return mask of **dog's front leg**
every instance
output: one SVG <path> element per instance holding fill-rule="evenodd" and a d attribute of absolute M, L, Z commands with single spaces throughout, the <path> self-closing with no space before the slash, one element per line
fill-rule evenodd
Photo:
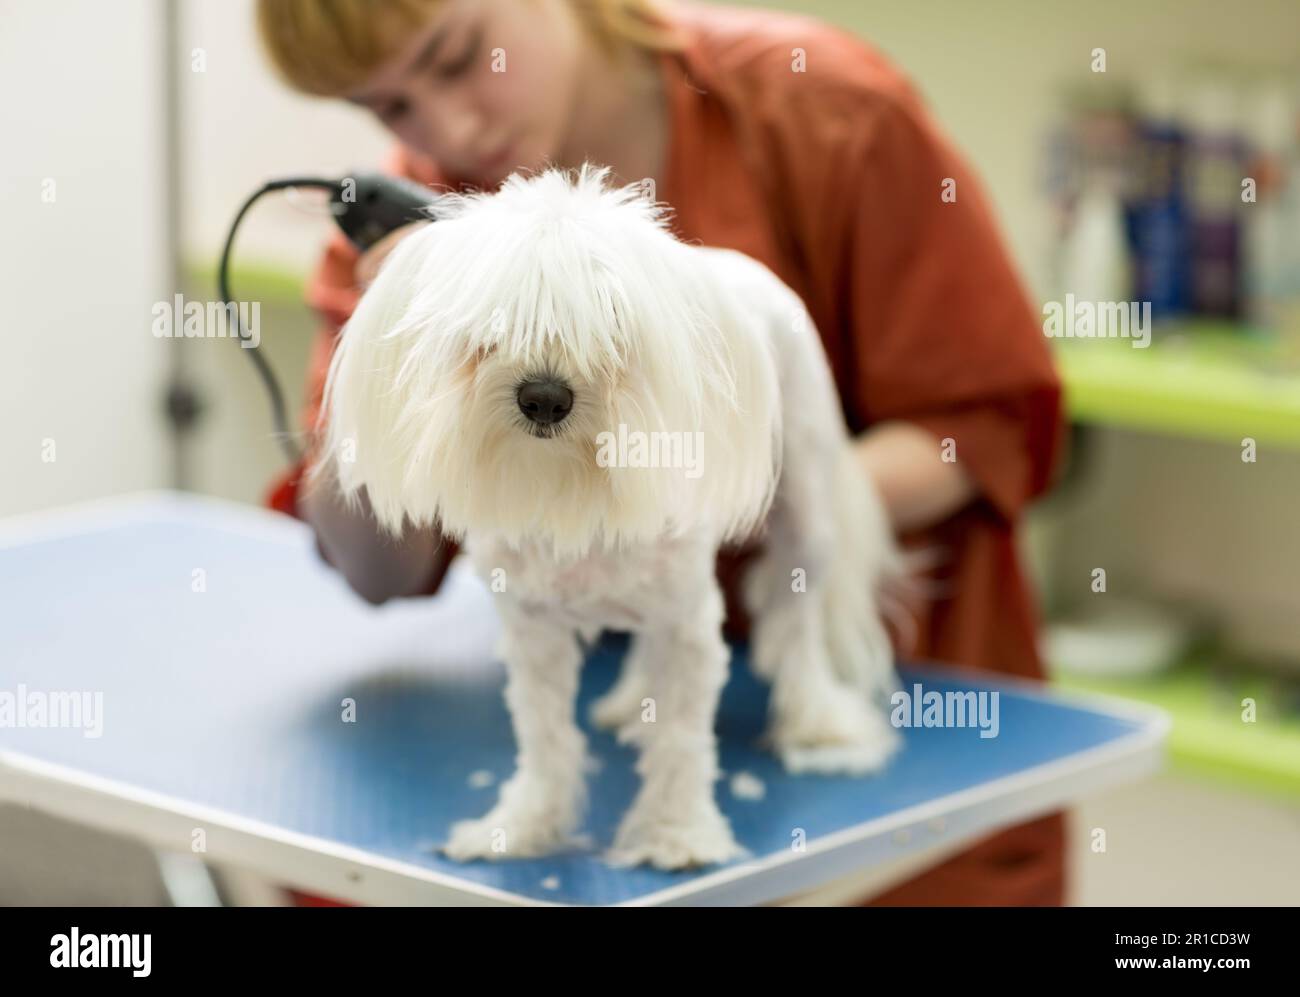
<path fill-rule="evenodd" d="M 518 751 L 516 772 L 502 786 L 496 806 L 481 819 L 455 823 L 444 851 L 454 859 L 530 857 L 547 854 L 575 844 L 574 833 L 581 819 L 586 800 L 584 776 L 586 765 L 585 740 L 575 721 L 575 703 L 582 657 L 573 631 L 503 600 L 501 604 L 503 629 L 500 651 L 507 668 L 506 702 L 511 716 Z"/>
<path fill-rule="evenodd" d="M 642 788 L 619 828 L 609 859 L 615 865 L 652 864 L 665 870 L 721 862 L 744 855 L 716 801 L 714 785 L 718 776 L 717 747 L 714 729 L 717 707 L 728 673 L 729 650 L 721 635 L 722 598 L 711 578 L 707 582 L 707 597 L 698 601 L 687 616 L 638 635 L 650 679 L 653 714 L 638 741 L 642 749 L 636 769 L 642 778 Z"/>

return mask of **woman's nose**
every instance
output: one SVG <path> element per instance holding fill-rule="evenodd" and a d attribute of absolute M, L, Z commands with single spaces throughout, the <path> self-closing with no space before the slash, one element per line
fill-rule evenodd
<path fill-rule="evenodd" d="M 456 159 L 469 158 L 484 131 L 485 119 L 468 94 L 452 94 L 430 94 L 427 99 L 425 120 L 431 132 L 432 147 L 443 150 Z"/>

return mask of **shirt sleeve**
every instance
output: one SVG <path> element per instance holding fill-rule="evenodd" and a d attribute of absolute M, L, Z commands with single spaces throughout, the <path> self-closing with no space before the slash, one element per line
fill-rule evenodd
<path fill-rule="evenodd" d="M 355 284 L 355 266 L 359 255 L 344 236 L 336 234 L 331 238 L 320 261 L 308 282 L 305 296 L 307 304 L 319 315 L 318 327 L 309 353 L 303 407 L 300 413 L 299 425 L 308 441 L 303 458 L 278 475 L 269 488 L 266 501 L 270 507 L 301 519 L 299 499 L 304 477 L 314 458 L 314 431 L 321 407 L 328 368 L 340 331 L 354 309 L 360 293 Z"/>
<path fill-rule="evenodd" d="M 1013 522 L 1026 503 L 1049 487 L 1062 440 L 1060 385 L 1041 329 L 1007 254 L 979 182 L 910 94 L 879 97 L 864 113 L 863 127 L 844 145 L 843 174 L 832 181 L 844 195 L 838 224 L 819 238 L 821 251 L 833 254 L 821 269 L 833 283 L 823 293 L 842 304 L 838 331 L 848 368 L 841 380 L 855 431 L 884 420 L 905 420 L 944 440 L 977 484 L 983 498 L 1002 518 Z"/>
<path fill-rule="evenodd" d="M 307 283 L 305 299 L 318 317 L 316 332 L 307 360 L 307 376 L 298 423 L 308 442 L 302 457 L 275 478 L 266 496 L 266 504 L 277 510 L 302 519 L 298 504 L 304 474 L 311 465 L 315 451 L 315 431 L 331 357 L 341 329 L 351 315 L 361 294 L 355 285 L 356 260 L 359 254 L 342 234 L 334 234 Z"/>

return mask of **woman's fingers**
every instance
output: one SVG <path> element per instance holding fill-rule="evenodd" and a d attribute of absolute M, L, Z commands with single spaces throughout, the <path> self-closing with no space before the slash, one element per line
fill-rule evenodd
<path fill-rule="evenodd" d="M 368 287 L 374 280 L 383 261 L 403 239 L 427 225 L 428 221 L 416 221 L 408 224 L 391 232 L 367 250 L 359 257 L 355 270 L 357 282 L 363 288 Z"/>

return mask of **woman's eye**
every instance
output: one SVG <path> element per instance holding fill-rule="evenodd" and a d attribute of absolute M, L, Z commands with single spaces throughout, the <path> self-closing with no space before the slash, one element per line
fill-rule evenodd
<path fill-rule="evenodd" d="M 438 76 L 444 79 L 450 79 L 460 75 L 468 70 L 476 60 L 481 42 L 482 30 L 478 29 L 473 34 L 459 55 L 453 61 L 443 65 L 437 71 Z"/>
<path fill-rule="evenodd" d="M 380 118 L 386 121 L 396 120 L 404 115 L 409 109 L 409 105 L 407 101 L 403 99 L 399 99 L 384 105 L 377 111 Z"/>

